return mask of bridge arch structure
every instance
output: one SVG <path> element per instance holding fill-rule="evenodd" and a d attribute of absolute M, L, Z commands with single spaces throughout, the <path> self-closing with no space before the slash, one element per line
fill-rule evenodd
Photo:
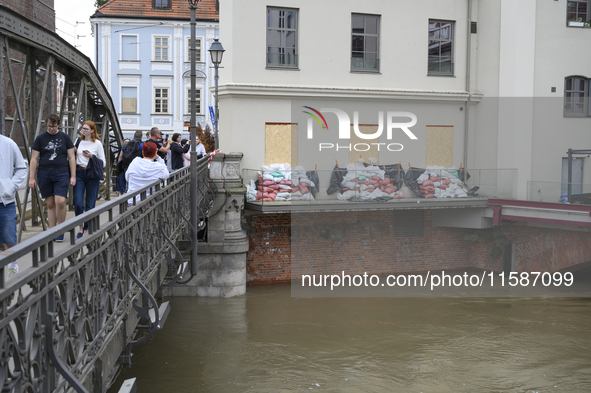
<path fill-rule="evenodd" d="M 2 134 L 15 140 L 20 147 L 26 160 L 30 162 L 30 148 L 35 138 L 45 130 L 45 119 L 49 113 L 58 113 L 61 119 L 61 129 L 74 140 L 84 121 L 91 120 L 96 122 L 100 139 L 105 149 L 107 160 L 105 181 L 101 184 L 100 193 L 105 199 L 109 199 L 112 181 L 112 171 L 115 153 L 121 147 L 123 139 L 115 108 L 111 98 L 90 59 L 52 31 L 48 30 L 5 6 L 0 4 L 0 130 Z M 18 236 L 21 241 L 22 231 L 26 229 L 25 221 L 30 198 L 32 203 L 31 210 L 31 221 L 35 224 L 47 225 L 44 212 L 44 205 L 37 190 L 32 191 L 31 199 L 28 188 L 23 195 L 17 195 L 17 203 L 20 220 Z"/>

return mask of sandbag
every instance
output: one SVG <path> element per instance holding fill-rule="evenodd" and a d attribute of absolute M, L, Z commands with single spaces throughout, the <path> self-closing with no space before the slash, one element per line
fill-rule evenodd
<path fill-rule="evenodd" d="M 425 171 L 425 169 L 412 167 L 404 174 L 404 184 L 406 184 L 408 188 L 412 190 L 420 199 L 424 197 L 420 190 L 418 185 L 417 180 Z"/>

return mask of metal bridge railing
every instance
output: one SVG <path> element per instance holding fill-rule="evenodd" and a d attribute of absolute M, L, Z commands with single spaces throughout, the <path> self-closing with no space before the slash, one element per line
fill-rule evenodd
<path fill-rule="evenodd" d="M 160 286 L 180 281 L 182 276 L 182 257 L 175 245 L 177 241 L 191 238 L 191 228 L 189 222 L 191 208 L 199 208 L 201 228 L 213 203 L 214 192 L 209 187 L 207 157 L 198 162 L 198 196 L 190 198 L 190 166 L 173 172 L 168 180 L 156 182 L 136 192 L 123 195 L 55 227 L 0 254 L 0 386 L 2 391 L 19 392 L 85 392 L 96 362 L 114 337 L 123 330 L 127 338 L 139 322 L 152 334 L 158 327 L 158 308 L 152 295 Z M 17 276 L 6 282 L 4 278 L 7 263 L 28 257 L 32 257 L 32 267 L 21 271 Z M 74 238 L 79 228 L 85 221 L 89 221 L 89 235 L 79 239 Z M 146 336 L 139 340 L 127 342 L 122 361 L 129 360 L 129 348 L 146 340 Z M 66 246 L 54 246 L 54 238 L 60 234 L 65 234 Z M 141 196 L 135 204 L 128 204 L 128 199 L 137 195 Z M 150 323 L 149 311 L 157 315 Z M 169 268 L 165 278 L 167 264 Z"/>

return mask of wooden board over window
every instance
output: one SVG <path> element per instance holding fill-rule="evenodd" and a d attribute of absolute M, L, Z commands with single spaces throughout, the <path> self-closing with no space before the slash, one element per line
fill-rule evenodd
<path fill-rule="evenodd" d="M 426 141 L 425 166 L 431 166 L 435 165 L 448 167 L 453 166 L 453 126 L 426 126 Z"/>
<path fill-rule="evenodd" d="M 379 138 L 371 139 L 361 139 L 355 134 L 352 124 L 351 127 L 351 139 L 347 142 L 351 144 L 351 150 L 349 154 L 349 163 L 357 164 L 361 157 L 366 163 L 370 163 L 370 158 L 379 159 L 379 153 L 378 148 Z M 373 134 L 378 130 L 378 125 L 359 125 L 359 131 L 364 134 Z M 359 151 L 355 150 L 355 145 L 360 144 L 356 147 L 360 150 L 366 150 L 369 144 L 369 150 L 365 151 Z M 339 140 L 339 143 L 346 144 L 347 140 Z M 375 146 L 371 144 L 375 142 Z"/>
<path fill-rule="evenodd" d="M 288 163 L 293 167 L 297 166 L 297 157 L 298 125 L 296 124 L 284 123 L 266 123 L 265 128 L 265 166 L 276 163 Z"/>

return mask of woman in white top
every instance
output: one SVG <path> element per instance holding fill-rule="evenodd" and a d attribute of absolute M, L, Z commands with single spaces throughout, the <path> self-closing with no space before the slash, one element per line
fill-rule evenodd
<path fill-rule="evenodd" d="M 73 190 L 73 195 L 75 211 L 76 216 L 81 214 L 94 208 L 98 195 L 100 180 L 98 179 L 89 178 L 87 174 L 86 168 L 90 159 L 99 159 L 103 161 L 103 168 L 106 164 L 103 146 L 99 139 L 95 123 L 91 121 L 85 121 L 81 130 L 81 136 L 76 144 L 76 184 Z M 88 229 L 87 221 L 80 229 L 77 238 L 81 238 Z"/>
<path fill-rule="evenodd" d="M 143 158 L 139 157 L 135 158 L 131 163 L 125 173 L 125 177 L 128 183 L 128 193 L 130 193 L 140 189 L 154 182 L 159 179 L 163 180 L 169 178 L 169 172 L 163 160 L 157 156 L 157 152 L 158 148 L 154 142 L 144 142 L 142 148 Z M 133 204 L 134 198 L 129 198 L 128 203 Z M 135 199 L 138 201 L 141 200 L 139 194 Z M 150 195 L 150 189 L 146 194 Z"/>

